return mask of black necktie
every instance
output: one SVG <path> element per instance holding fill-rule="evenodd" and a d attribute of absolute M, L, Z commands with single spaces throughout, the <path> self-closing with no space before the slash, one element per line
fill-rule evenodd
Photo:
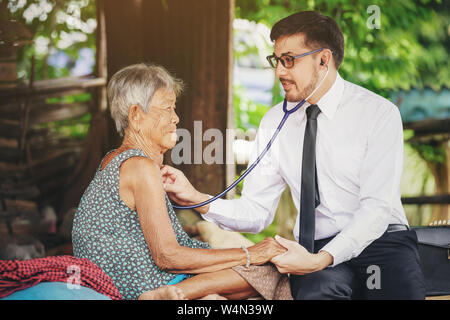
<path fill-rule="evenodd" d="M 299 242 L 302 246 L 306 248 L 309 252 L 313 253 L 314 249 L 315 221 L 315 209 L 320 203 L 317 180 L 316 159 L 316 144 L 317 122 L 317 118 L 321 111 L 317 105 L 311 105 L 306 109 L 307 121 L 305 131 L 303 147 L 302 168 L 300 206 L 300 219 Z"/>

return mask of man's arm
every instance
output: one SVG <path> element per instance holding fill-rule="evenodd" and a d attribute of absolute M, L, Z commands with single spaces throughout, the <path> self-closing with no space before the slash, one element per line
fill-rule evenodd
<path fill-rule="evenodd" d="M 205 220 L 213 222 L 223 229 L 236 231 L 257 233 L 264 229 L 272 222 L 281 194 L 285 188 L 286 184 L 284 180 L 279 173 L 279 154 L 276 141 L 270 150 L 256 167 L 245 179 L 241 198 L 230 200 L 218 199 L 210 204 L 195 209 L 202 214 Z M 199 203 L 209 199 L 211 196 L 197 191 L 191 185 L 180 171 L 165 165 L 161 170 L 165 184 L 165 188 L 168 195 L 172 200 L 182 205 L 186 205 Z M 265 147 L 273 134 L 273 130 L 265 129 L 262 123 L 255 140 L 255 143 L 248 163 L 252 164 Z"/>
<path fill-rule="evenodd" d="M 400 201 L 400 184 L 403 162 L 403 131 L 401 117 L 396 106 L 389 104 L 384 107 L 380 116 L 376 120 L 368 138 L 366 152 L 360 172 L 360 207 L 354 214 L 353 218 L 335 238 L 321 249 L 332 255 L 334 259 L 333 266 L 349 260 L 357 256 L 370 244 L 385 232 L 391 220 L 391 213 Z"/>
<path fill-rule="evenodd" d="M 360 192 L 360 208 L 354 214 L 352 221 L 331 241 L 316 254 L 309 253 L 306 249 L 296 242 L 278 237 L 275 239 L 289 251 L 271 259 L 281 273 L 305 274 L 321 270 L 330 265 L 334 266 L 358 256 L 367 246 L 382 235 L 388 227 L 390 214 L 394 204 L 400 202 L 400 192 L 399 188 L 403 161 L 403 129 L 400 115 L 396 107 L 387 106 L 374 125 L 368 140 L 367 150 L 360 174 L 361 179 Z"/>

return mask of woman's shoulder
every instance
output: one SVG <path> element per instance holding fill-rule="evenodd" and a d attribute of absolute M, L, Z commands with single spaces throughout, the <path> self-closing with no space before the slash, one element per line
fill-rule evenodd
<path fill-rule="evenodd" d="M 160 170 L 157 164 L 151 159 L 143 157 L 132 157 L 123 162 L 119 172 L 119 194 L 122 199 L 129 208 L 134 211 L 136 210 L 136 198 L 145 193 L 147 196 L 154 192 L 163 192 L 163 188 Z"/>
<path fill-rule="evenodd" d="M 129 162 L 134 163 L 132 162 L 140 163 L 145 165 L 146 161 L 136 161 L 136 159 L 145 160 L 151 160 L 146 162 L 150 164 L 155 163 L 152 159 L 148 157 L 139 149 L 135 149 L 121 150 L 119 148 L 110 151 L 105 155 L 101 162 L 101 170 L 103 170 L 107 167 L 109 163 L 115 161 L 118 167 L 122 167 L 124 163 Z"/>
<path fill-rule="evenodd" d="M 153 178 L 160 177 L 160 169 L 158 164 L 152 159 L 147 157 L 136 156 L 125 160 L 122 164 L 120 169 L 120 173 L 129 177 L 137 179 Z"/>

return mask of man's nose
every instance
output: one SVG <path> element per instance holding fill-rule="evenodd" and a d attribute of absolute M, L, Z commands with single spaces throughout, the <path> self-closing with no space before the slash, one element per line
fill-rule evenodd
<path fill-rule="evenodd" d="M 279 78 L 285 76 L 287 74 L 287 70 L 282 64 L 279 60 L 278 62 L 275 70 L 275 74 L 277 78 Z"/>

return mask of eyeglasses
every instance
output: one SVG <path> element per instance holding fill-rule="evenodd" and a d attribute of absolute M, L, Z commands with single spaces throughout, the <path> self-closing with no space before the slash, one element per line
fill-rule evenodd
<path fill-rule="evenodd" d="M 278 57 L 274 54 L 271 55 L 266 57 L 267 60 L 272 68 L 276 68 L 279 60 L 283 66 L 283 67 L 288 68 L 292 68 L 294 65 L 294 60 L 298 58 L 302 57 L 321 51 L 328 48 L 320 48 L 315 50 L 308 52 L 295 56 L 291 56 L 287 54 L 282 54 L 281 57 Z M 333 54 L 333 52 L 331 49 L 331 53 Z"/>

